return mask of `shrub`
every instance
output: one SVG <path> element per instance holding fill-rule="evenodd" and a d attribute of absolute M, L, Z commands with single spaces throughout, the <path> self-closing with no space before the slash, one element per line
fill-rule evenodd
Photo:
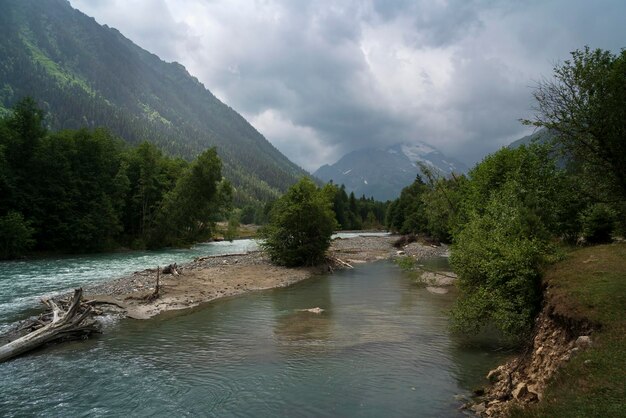
<path fill-rule="evenodd" d="M 471 213 L 469 222 L 457 238 L 451 258 L 451 262 L 459 277 L 459 285 L 463 293 L 453 311 L 453 326 L 458 330 L 470 333 L 475 332 L 490 324 L 494 325 L 511 339 L 518 339 L 523 337 L 531 330 L 533 317 L 538 310 L 540 302 L 540 266 L 547 248 L 541 229 L 532 213 L 528 213 L 515 195 L 516 184 L 509 184 L 498 195 L 494 194 L 487 204 L 483 214 Z"/>
<path fill-rule="evenodd" d="M 18 212 L 12 211 L 0 218 L 0 259 L 5 259 L 18 257 L 33 246 L 35 242 L 32 237 L 34 233 L 34 229 L 30 226 L 30 222 L 24 219 L 23 215 Z"/>
<path fill-rule="evenodd" d="M 303 178 L 272 206 L 269 224 L 261 230 L 260 234 L 264 241 L 261 245 L 268 253 L 273 262 L 280 265 L 291 266 L 314 265 L 322 261 L 329 246 L 331 236 L 337 225 L 331 204 L 324 193 L 309 179 Z"/>
<path fill-rule="evenodd" d="M 581 217 L 582 228 L 583 236 L 588 243 L 606 243 L 611 241 L 611 236 L 615 228 L 617 217 L 616 213 L 610 206 L 600 203 L 592 205 L 582 212 Z"/>

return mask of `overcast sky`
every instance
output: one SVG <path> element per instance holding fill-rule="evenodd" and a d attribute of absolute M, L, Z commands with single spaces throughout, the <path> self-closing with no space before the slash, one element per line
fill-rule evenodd
<path fill-rule="evenodd" d="M 179 61 L 214 94 L 249 120 L 264 136 L 293 161 L 312 172 L 322 164 L 335 162 L 346 152 L 365 147 L 390 145 L 399 142 L 424 141 L 469 164 L 530 132 L 517 119 L 531 115 L 533 87 L 542 76 L 551 76 L 554 64 L 568 58 L 570 51 L 586 46 L 617 51 L 626 46 L 626 0 L 534 0 L 522 1 L 438 0 L 372 0 L 366 1 L 334 0 L 71 0 L 72 5 L 102 23 L 116 28 L 140 46 L 168 61 Z"/>

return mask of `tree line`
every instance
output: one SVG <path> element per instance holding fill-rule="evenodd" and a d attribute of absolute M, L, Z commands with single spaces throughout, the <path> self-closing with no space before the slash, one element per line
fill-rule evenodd
<path fill-rule="evenodd" d="M 348 195 L 344 185 L 335 185 L 332 181 L 322 187 L 323 192 L 331 206 L 333 212 L 337 223 L 336 228 L 340 230 L 362 230 L 383 229 L 385 226 L 385 216 L 388 202 L 377 201 L 372 197 L 368 198 L 363 195 L 357 199 L 353 191 Z M 254 224 L 263 225 L 268 223 L 271 218 L 270 214 L 277 200 L 271 200 L 264 203 L 255 204 L 247 204 L 238 210 L 239 221 L 244 224 Z"/>
<path fill-rule="evenodd" d="M 185 245 L 211 237 L 215 221 L 223 218 L 230 208 L 232 199 L 232 187 L 221 176 L 221 162 L 214 148 L 204 151 L 192 162 L 166 156 L 155 145 L 145 142 L 131 148 L 104 129 L 82 129 L 51 132 L 46 129 L 43 112 L 30 97 L 17 102 L 11 113 L 0 120 L 0 258 L 18 257 L 28 250 L 74 252 L 99 251 L 124 246 L 135 248 L 151 248 Z"/>
<path fill-rule="evenodd" d="M 454 327 L 465 332 L 475 332 L 487 325 L 494 325 L 512 339 L 523 338 L 530 330 L 541 301 L 541 267 L 559 256 L 559 246 L 584 242 L 590 244 L 610 241 L 612 236 L 626 234 L 626 50 L 616 55 L 606 51 L 585 49 L 572 53 L 572 59 L 556 66 L 553 79 L 541 82 L 534 93 L 537 103 L 535 118 L 524 123 L 548 130 L 551 140 L 544 144 L 536 143 L 514 149 L 504 148 L 488 156 L 465 176 L 438 179 L 426 167 L 422 168 L 425 175 L 403 190 L 400 197 L 389 205 L 386 222 L 389 229 L 402 233 L 426 234 L 452 244 L 451 263 L 458 274 L 461 295 L 453 312 Z"/>

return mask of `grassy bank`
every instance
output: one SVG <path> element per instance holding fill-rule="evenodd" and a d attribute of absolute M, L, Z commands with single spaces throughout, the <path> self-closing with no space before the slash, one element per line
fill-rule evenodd
<path fill-rule="evenodd" d="M 575 320 L 584 320 L 596 324 L 597 330 L 592 334 L 593 346 L 577 355 L 558 372 L 545 394 L 544 401 L 525 410 L 514 410 L 511 415 L 518 418 L 533 417 L 622 417 L 626 408 L 626 244 L 612 244 L 573 250 L 565 260 L 554 265 L 546 272 L 545 279 L 549 287 L 548 301 L 557 308 L 557 313 Z"/>

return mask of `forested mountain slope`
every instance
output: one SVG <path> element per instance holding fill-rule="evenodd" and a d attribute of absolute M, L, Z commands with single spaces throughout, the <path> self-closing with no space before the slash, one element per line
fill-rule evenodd
<path fill-rule="evenodd" d="M 136 45 L 115 29 L 99 25 L 95 20 L 72 8 L 67 0 L 0 0 L 0 113 L 4 113 L 23 96 L 33 96 L 47 112 L 49 128 L 55 129 L 104 126 L 130 143 L 136 143 L 147 140 L 155 143 L 167 153 L 191 159 L 207 148 L 215 145 L 224 165 L 223 173 L 236 187 L 235 198 L 241 203 L 275 197 L 306 173 L 290 161 L 275 148 L 239 114 L 218 99 L 178 63 L 167 63 Z"/>

